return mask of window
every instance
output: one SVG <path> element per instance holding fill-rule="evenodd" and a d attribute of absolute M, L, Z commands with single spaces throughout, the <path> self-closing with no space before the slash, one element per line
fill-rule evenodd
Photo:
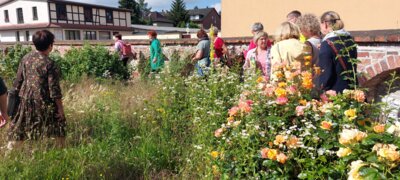
<path fill-rule="evenodd" d="M 111 38 L 111 33 L 108 31 L 99 31 L 99 40 L 110 40 Z"/>
<path fill-rule="evenodd" d="M 32 7 L 33 16 L 33 20 L 38 20 L 37 7 Z"/>
<path fill-rule="evenodd" d="M 113 23 L 113 11 L 108 9 L 107 11 L 106 9 L 106 23 Z"/>
<path fill-rule="evenodd" d="M 25 35 L 25 41 L 29 41 L 29 37 L 30 35 L 29 31 L 26 31 L 26 35 L 25 33 L 26 37 Z"/>
<path fill-rule="evenodd" d="M 9 17 L 8 10 L 4 10 L 4 19 L 5 17 L 4 21 L 6 22 L 9 22 Z"/>
<path fill-rule="evenodd" d="M 93 22 L 93 15 L 92 8 L 88 7 L 85 7 L 84 10 L 84 18 L 86 22 Z"/>
<path fill-rule="evenodd" d="M 64 4 L 56 4 L 56 8 L 57 18 L 59 20 L 67 20 L 67 16 L 66 5 Z"/>
<path fill-rule="evenodd" d="M 20 40 L 20 36 L 19 31 L 16 31 L 16 41 L 19 42 Z"/>
<path fill-rule="evenodd" d="M 18 24 L 20 24 L 24 23 L 23 14 L 22 8 L 17 8 L 17 20 Z"/>
<path fill-rule="evenodd" d="M 96 31 L 85 31 L 85 40 L 96 40 L 97 39 L 96 36 Z"/>
<path fill-rule="evenodd" d="M 79 40 L 81 39 L 80 35 L 80 31 L 78 30 L 65 30 L 65 39 L 68 40 Z"/>

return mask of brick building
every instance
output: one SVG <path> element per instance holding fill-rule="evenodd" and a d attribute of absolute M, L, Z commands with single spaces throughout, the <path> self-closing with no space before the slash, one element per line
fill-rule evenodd
<path fill-rule="evenodd" d="M 189 10 L 188 9 L 188 13 L 190 17 L 190 20 L 199 25 L 201 28 L 208 29 L 212 26 L 211 25 L 218 27 L 220 30 L 221 28 L 221 17 L 215 9 L 216 8 L 204 8 L 202 9 L 197 8 Z"/>

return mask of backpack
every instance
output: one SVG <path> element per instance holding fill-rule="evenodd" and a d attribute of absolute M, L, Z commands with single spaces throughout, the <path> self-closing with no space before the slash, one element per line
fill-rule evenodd
<path fill-rule="evenodd" d="M 124 57 L 128 57 L 136 59 L 136 53 L 131 51 L 133 50 L 132 49 L 131 44 L 129 44 L 125 43 L 121 41 L 120 42 L 122 46 L 122 50 L 121 48 L 122 54 Z"/>

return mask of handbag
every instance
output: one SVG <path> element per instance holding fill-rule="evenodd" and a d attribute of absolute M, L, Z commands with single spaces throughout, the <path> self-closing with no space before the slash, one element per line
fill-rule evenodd
<path fill-rule="evenodd" d="M 7 105 L 8 103 L 7 112 L 10 117 L 14 117 L 18 109 L 18 107 L 20 103 L 19 91 L 15 89 L 10 89 L 12 90 L 8 90 Z"/>

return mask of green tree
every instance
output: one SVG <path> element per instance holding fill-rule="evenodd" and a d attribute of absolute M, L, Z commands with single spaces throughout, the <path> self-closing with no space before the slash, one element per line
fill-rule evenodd
<path fill-rule="evenodd" d="M 178 26 L 180 24 L 185 23 L 189 21 L 189 17 L 188 12 L 186 9 L 186 8 L 185 4 L 183 0 L 174 0 L 172 3 L 171 8 L 168 14 L 170 20 L 172 20 L 174 24 L 174 26 Z"/>
<path fill-rule="evenodd" d="M 140 9 L 138 3 L 134 0 L 119 0 L 119 8 L 123 8 L 131 10 L 131 23 L 134 24 L 139 24 L 140 22 Z"/>
<path fill-rule="evenodd" d="M 148 18 L 146 17 L 150 14 L 151 10 L 151 7 L 148 7 L 148 3 L 145 2 L 145 0 L 138 0 L 138 3 L 137 1 L 139 8 L 139 14 L 140 24 L 147 24 L 151 23 L 151 20 Z"/>

